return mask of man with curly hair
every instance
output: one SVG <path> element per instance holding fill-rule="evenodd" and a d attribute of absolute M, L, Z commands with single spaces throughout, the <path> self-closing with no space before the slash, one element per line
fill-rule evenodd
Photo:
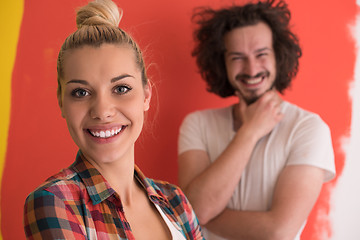
<path fill-rule="evenodd" d="M 279 95 L 288 87 L 298 71 L 299 59 L 302 53 L 297 36 L 290 31 L 289 23 L 291 14 L 286 3 L 282 1 L 270 0 L 265 2 L 249 3 L 243 6 L 234 6 L 218 10 L 207 8 L 197 8 L 192 19 L 199 25 L 194 35 L 196 44 L 193 54 L 196 59 L 202 78 L 207 82 L 208 90 L 222 97 L 237 96 L 238 103 L 224 108 L 203 110 L 189 114 L 181 125 L 179 139 L 179 183 L 189 199 L 201 223 L 205 228 L 205 237 L 210 240 L 227 239 L 299 239 L 307 218 L 319 195 L 323 182 L 331 180 L 335 175 L 334 157 L 329 127 L 317 114 L 306 111 L 293 104 L 283 100 Z"/>

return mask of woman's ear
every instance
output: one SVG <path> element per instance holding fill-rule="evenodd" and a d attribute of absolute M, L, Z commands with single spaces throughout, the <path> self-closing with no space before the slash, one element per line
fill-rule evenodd
<path fill-rule="evenodd" d="M 152 90 L 151 83 L 149 80 L 148 82 L 144 87 L 144 111 L 148 111 L 150 107 L 150 102 L 152 94 Z"/>
<path fill-rule="evenodd" d="M 58 87 L 57 94 L 58 105 L 59 105 L 61 111 L 61 115 L 64 119 L 65 117 L 64 118 L 63 108 L 62 99 L 61 95 L 61 91 L 60 87 Z"/>

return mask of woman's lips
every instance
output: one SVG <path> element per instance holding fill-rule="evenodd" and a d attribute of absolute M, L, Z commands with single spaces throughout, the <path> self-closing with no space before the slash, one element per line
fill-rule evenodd
<path fill-rule="evenodd" d="M 107 139 L 105 138 L 110 138 L 118 134 L 124 129 L 126 128 L 126 125 L 124 125 L 120 127 L 115 127 L 107 129 L 87 129 L 87 130 L 93 137 Z"/>

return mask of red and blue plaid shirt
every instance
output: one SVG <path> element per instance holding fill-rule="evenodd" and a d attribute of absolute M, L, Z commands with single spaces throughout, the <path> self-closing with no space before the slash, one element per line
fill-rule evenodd
<path fill-rule="evenodd" d="M 129 223 L 126 219 L 118 194 L 112 189 L 108 183 L 94 166 L 79 154 L 78 155 L 75 162 L 68 168 L 51 177 L 27 197 L 25 204 L 24 219 L 24 228 L 27 239 L 100 239 L 104 240 L 111 239 L 134 239 Z M 174 225 L 183 235 L 187 239 L 203 239 L 199 224 L 190 204 L 181 190 L 177 187 L 166 182 L 153 180 L 145 177 L 139 169 L 135 165 L 135 176 L 141 184 L 146 190 L 150 200 L 161 208 L 169 219 Z"/>

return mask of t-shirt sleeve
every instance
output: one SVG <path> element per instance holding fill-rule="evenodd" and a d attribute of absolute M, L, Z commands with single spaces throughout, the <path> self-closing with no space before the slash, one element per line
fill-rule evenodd
<path fill-rule="evenodd" d="M 204 142 L 204 137 L 202 132 L 202 128 L 204 125 L 201 121 L 201 117 L 200 112 L 194 112 L 186 116 L 182 123 L 180 127 L 178 141 L 178 153 L 179 155 L 189 150 L 202 150 L 206 151 L 206 146 Z"/>
<path fill-rule="evenodd" d="M 330 130 L 327 124 L 317 115 L 313 115 L 306 118 L 299 122 L 292 133 L 291 140 L 291 147 L 289 152 L 288 165 L 296 165 L 303 164 L 315 166 L 325 170 L 325 177 L 324 181 L 329 181 L 335 177 L 335 170 L 334 155 L 332 143 Z"/>

